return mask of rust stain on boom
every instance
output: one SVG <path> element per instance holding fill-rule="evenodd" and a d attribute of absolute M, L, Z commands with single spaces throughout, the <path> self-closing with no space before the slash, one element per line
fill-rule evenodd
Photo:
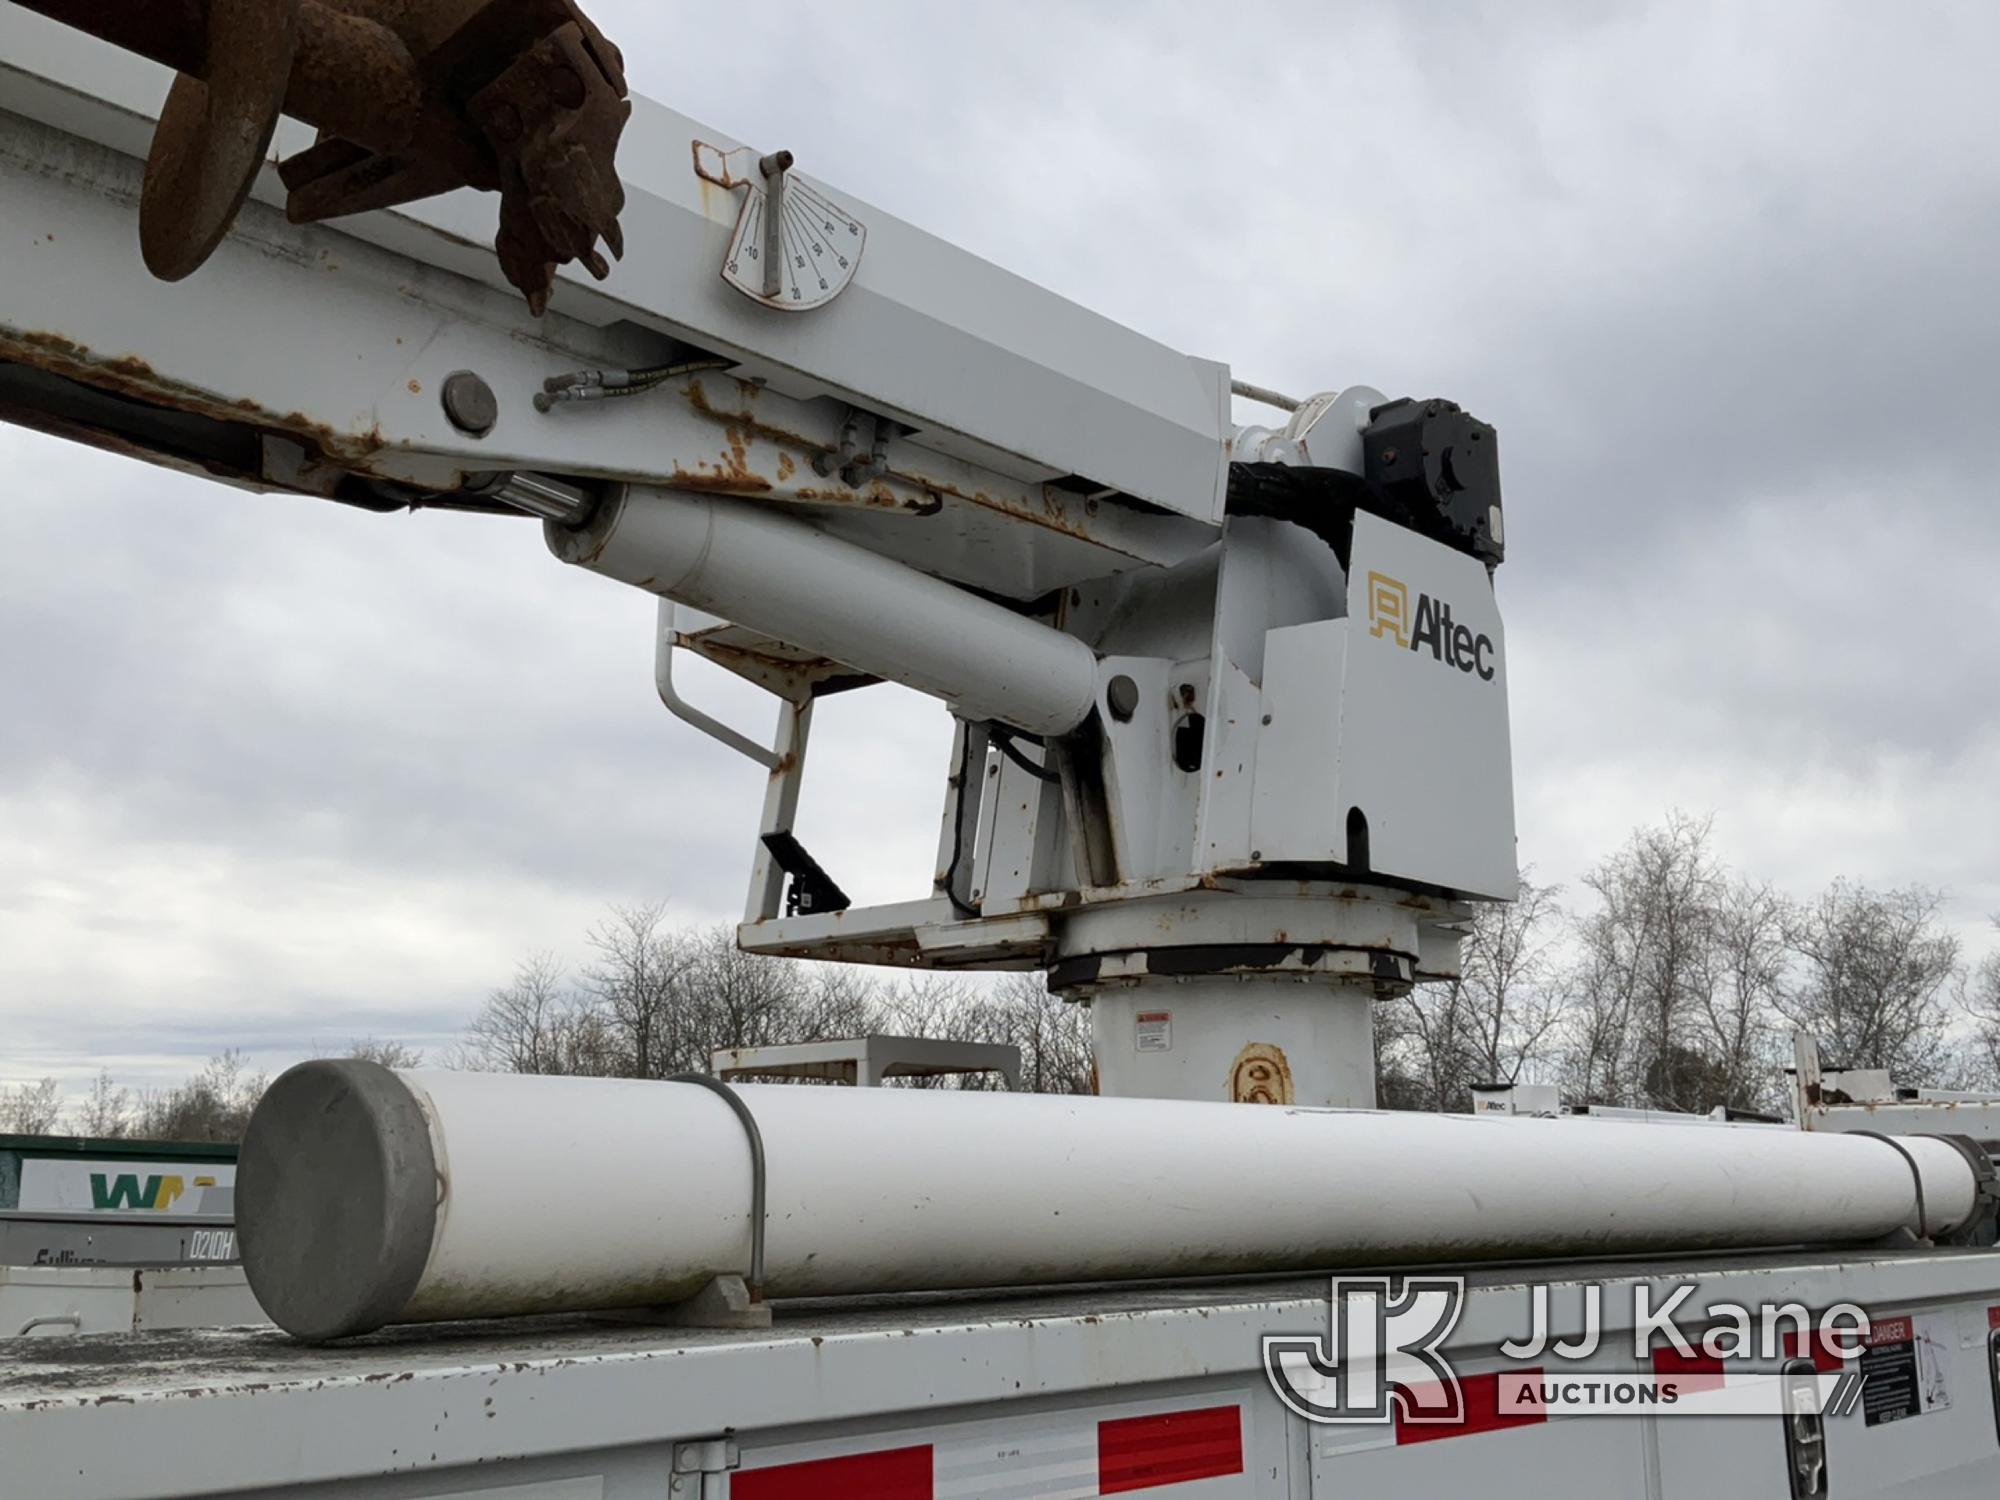
<path fill-rule="evenodd" d="M 558 265 L 580 260 L 600 280 L 610 272 L 599 242 L 615 257 L 623 254 L 616 148 L 630 109 L 620 54 L 572 0 L 104 0 L 16 0 L 30 9 L 177 71 L 148 157 L 140 239 L 149 268 L 162 279 L 177 280 L 198 268 L 226 234 L 262 165 L 280 112 L 319 127 L 319 141 L 279 164 L 294 223 L 404 204 L 466 186 L 502 195 L 497 252 L 505 273 L 538 316 L 546 307 Z"/>
<path fill-rule="evenodd" d="M 1096 545 L 1111 546 L 1091 523 L 1097 505 L 1042 484 L 1017 496 L 995 496 L 982 489 L 964 489 L 932 474 L 904 475 L 892 472 L 890 476 L 924 492 L 929 501 L 903 497 L 879 478 L 859 488 L 834 481 L 822 486 L 791 487 L 788 492 L 794 499 L 924 514 L 933 514 L 948 497 Z M 719 493 L 757 494 L 777 487 L 770 475 L 761 472 L 747 460 L 749 450 L 759 439 L 809 452 L 826 452 L 826 444 L 811 435 L 787 429 L 759 411 L 760 386 L 746 381 L 725 381 L 739 402 L 733 409 L 711 393 L 700 379 L 688 379 L 681 395 L 693 412 L 725 426 L 731 449 L 715 469 L 703 463 L 693 472 L 677 466 L 673 482 L 682 488 Z M 775 463 L 777 482 L 789 481 L 797 461 L 780 452 Z"/>
<path fill-rule="evenodd" d="M 101 355 L 82 344 L 53 331 L 31 330 L 13 334 L 0 331 L 0 362 L 22 365 L 77 382 L 109 395 L 297 439 L 313 454 L 359 466 L 388 446 L 378 427 L 349 432 L 312 419 L 300 412 L 276 413 L 247 398 L 230 402 L 162 375 L 137 355 Z M 121 448 L 115 434 L 96 429 L 65 434 L 98 446 Z M 124 445 L 121 450 L 157 462 L 161 456 L 145 447 Z"/>

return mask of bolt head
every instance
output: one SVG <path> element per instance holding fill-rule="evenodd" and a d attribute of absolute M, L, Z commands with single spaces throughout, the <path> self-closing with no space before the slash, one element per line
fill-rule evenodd
<path fill-rule="evenodd" d="M 1136 682 L 1129 675 L 1119 674 L 1112 677 L 1106 687 L 1106 701 L 1113 718 L 1121 722 L 1131 721 L 1140 702 L 1140 693 Z"/>
<path fill-rule="evenodd" d="M 441 389 L 440 399 L 447 418 L 458 431 L 474 437 L 485 437 L 496 425 L 499 414 L 496 395 L 486 381 L 472 371 L 457 371 L 448 376 Z"/>

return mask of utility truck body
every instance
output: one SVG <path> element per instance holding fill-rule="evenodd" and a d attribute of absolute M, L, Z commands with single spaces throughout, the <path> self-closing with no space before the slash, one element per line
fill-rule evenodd
<path fill-rule="evenodd" d="M 928 1496 L 1028 1500 L 1134 1493 L 1169 1500 L 1343 1500 L 1357 1496 L 1679 1497 L 1782 1500 L 1791 1495 L 1977 1497 L 2000 1486 L 1992 1331 L 2000 1316 L 2000 1253 L 1859 1251 L 1486 1268 L 1472 1273 L 1464 1313 L 1447 1349 L 1470 1394 L 1464 1426 L 1315 1425 L 1286 1408 L 1263 1369 L 1262 1338 L 1326 1330 L 1328 1282 L 1319 1278 L 781 1304 L 770 1332 L 702 1331 L 554 1319 L 393 1331 L 332 1348 L 303 1348 L 271 1330 L 226 1329 L 15 1344 L 0 1368 L 0 1465 L 8 1495 L 90 1500 L 247 1493 L 402 1500 L 654 1500 L 919 1500 Z M 1603 1349 L 1579 1371 L 1679 1370 L 1689 1405 L 1724 1383 L 1770 1373 L 1772 1362 L 1632 1356 L 1630 1304 L 1642 1284 L 1655 1307 L 1681 1285 L 1693 1285 L 1679 1325 L 1698 1333 L 1708 1303 L 1857 1304 L 1906 1340 L 1925 1387 L 1866 1388 L 1854 1408 L 1825 1418 L 1820 1487 L 1798 1487 L 1790 1418 L 1776 1413 L 1698 1417 L 1663 1406 L 1617 1415 L 1503 1416 L 1491 1407 L 1502 1341 L 1525 1335 L 1533 1285 L 1550 1286 L 1552 1338 L 1577 1337 L 1583 1286 L 1604 1287 Z"/>
<path fill-rule="evenodd" d="M 1977 1496 L 2000 1486 L 1995 1171 L 1946 1100 L 1909 1132 L 1674 1122 L 1389 1116 L 1374 1111 L 1374 1004 L 1454 975 L 1473 904 L 1517 893 L 1506 635 L 1494 579 L 1507 551 L 1495 430 L 1451 401 L 1351 386 L 1294 399 L 1112 323 L 840 192 L 800 150 L 751 146 L 626 92 L 620 53 L 571 0 L 25 0 L 0 6 L 0 418 L 295 502 L 538 517 L 521 545 L 657 598 L 655 690 L 671 713 L 767 770 L 738 942 L 755 954 L 958 970 L 1036 970 L 1091 1015 L 1097 1100 L 734 1086 L 712 1077 L 550 1080 L 307 1062 L 272 1085 L 246 1135 L 232 1205 L 244 1277 L 273 1328 L 0 1339 L 0 1500 L 266 1494 L 523 1500 L 1461 1496 Z M 885 681 L 935 697 L 954 718 L 935 858 L 908 900 L 859 909 L 796 832 L 815 701 Z M 751 735 L 687 701 L 674 664 L 691 653 L 772 695 L 774 732 Z M 1282 411 L 1272 426 L 1235 422 L 1232 397 Z"/>

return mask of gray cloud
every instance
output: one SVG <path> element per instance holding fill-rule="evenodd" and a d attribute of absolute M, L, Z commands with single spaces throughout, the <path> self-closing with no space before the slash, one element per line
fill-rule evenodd
<path fill-rule="evenodd" d="M 594 0 L 642 89 L 751 142 L 792 148 L 816 175 L 1158 338 L 1298 392 L 1353 383 L 1458 398 L 1502 428 L 1512 555 L 1500 579 L 1511 634 L 1522 856 L 1563 881 L 1669 805 L 1716 811 L 1724 849 L 1745 868 L 1803 892 L 1836 875 L 1950 885 L 1953 919 L 1976 945 L 2000 902 L 1997 672 L 2000 527 L 1991 502 L 2000 108 L 1986 78 L 2000 16 L 1977 7 L 1233 6 L 936 6 L 880 3 L 853 15 L 787 4 L 756 46 L 730 13 Z M 647 600 L 550 564 L 532 527 L 461 517 L 374 518 L 300 500 L 243 496 L 0 428 L 0 682 L 14 708 L 0 726 L 0 1076 L 87 1069 L 100 1056 L 150 1077 L 233 1040 L 273 1060 L 366 1031 L 442 1037 L 526 949 L 568 947 L 605 901 L 667 895 L 686 916 L 722 920 L 739 909 L 762 774 L 671 721 L 651 697 Z M 858 897 L 908 897 L 927 879 L 946 730 L 941 709 L 878 689 L 822 713 L 803 832 Z M 738 723 L 767 728 L 769 702 L 717 674 L 701 683 Z"/>

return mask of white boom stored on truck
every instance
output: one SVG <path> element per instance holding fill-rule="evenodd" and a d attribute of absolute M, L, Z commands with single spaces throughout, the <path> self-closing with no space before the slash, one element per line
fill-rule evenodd
<path fill-rule="evenodd" d="M 556 558 L 660 597 L 656 689 L 670 710 L 769 769 L 740 943 L 756 953 L 959 969 L 1037 969 L 1091 1012 L 1099 1099 L 460 1076 L 311 1062 L 272 1086 L 245 1140 L 236 1200 L 245 1274 L 277 1330 L 18 1343 L 0 1366 L 0 1496 L 148 1496 L 270 1492 L 546 1500 L 1095 1495 L 1975 1495 L 2000 1480 L 1994 1169 L 1962 1138 L 1375 1114 L 1372 1005 L 1455 969 L 1469 905 L 1516 889 L 1505 636 L 1492 582 L 1506 550 L 1495 432 L 1454 404 L 1353 387 L 1294 402 L 1092 315 L 838 191 L 791 152 L 750 148 L 625 91 L 619 54 L 570 0 L 31 0 L 0 8 L 0 416 L 234 484 L 385 510 L 427 506 L 538 517 Z M 957 721 L 935 867 L 917 900 L 858 910 L 794 834 L 815 699 L 884 680 L 937 697 Z M 684 701 L 672 670 L 681 651 L 721 664 L 774 695 L 776 737 L 757 741 Z M 1234 425 L 1232 392 L 1285 410 L 1282 427 Z M 1714 1340 L 1751 1307 L 1767 1315 L 1755 1345 Z"/>

